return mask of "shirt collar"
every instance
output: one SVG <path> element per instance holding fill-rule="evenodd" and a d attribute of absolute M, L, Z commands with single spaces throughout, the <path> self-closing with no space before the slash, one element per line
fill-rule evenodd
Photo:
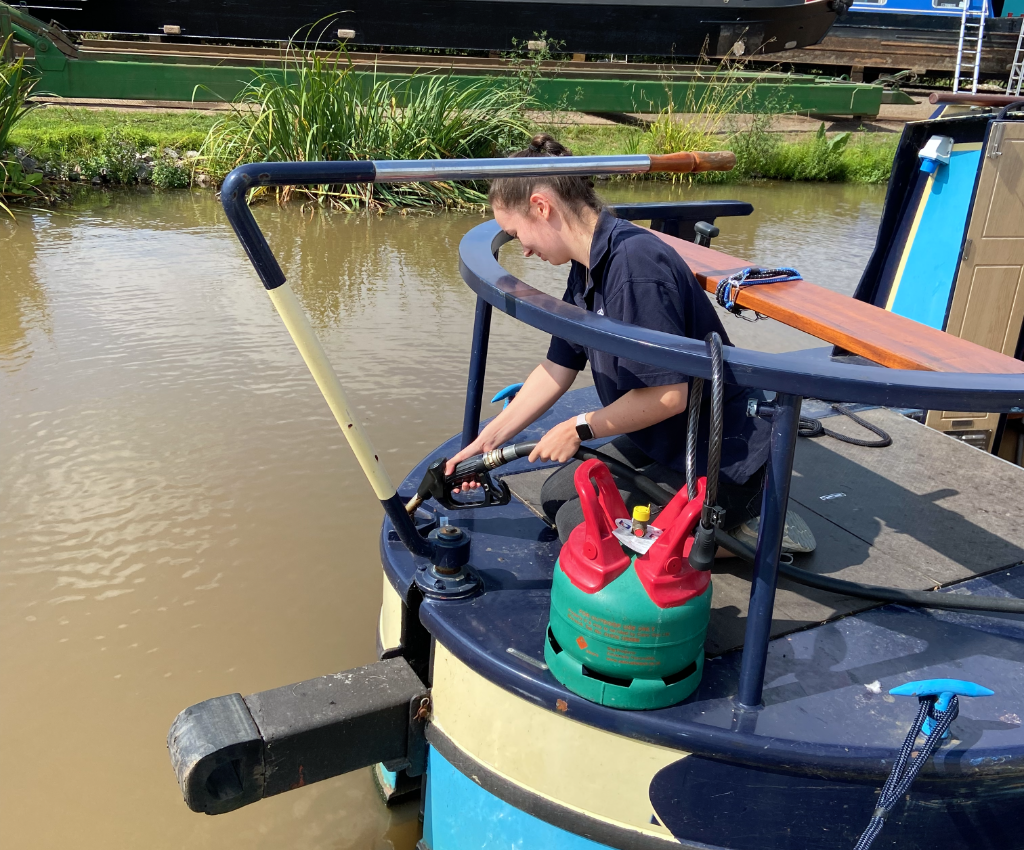
<path fill-rule="evenodd" d="M 607 209 L 602 209 L 597 220 L 590 248 L 590 257 L 589 272 L 586 276 L 585 294 L 588 294 L 595 284 L 595 280 L 599 280 L 603 277 L 597 269 L 606 258 L 611 248 L 611 237 L 618 221 Z"/>

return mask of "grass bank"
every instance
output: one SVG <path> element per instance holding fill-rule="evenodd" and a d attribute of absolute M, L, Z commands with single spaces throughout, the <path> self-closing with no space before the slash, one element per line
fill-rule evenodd
<path fill-rule="evenodd" d="M 817 134 L 794 137 L 757 126 L 755 120 L 753 128 L 724 133 L 704 140 L 705 148 L 734 150 L 737 154 L 737 168 L 728 173 L 711 173 L 685 177 L 698 182 L 741 182 L 760 179 L 868 183 L 884 183 L 888 181 L 899 135 L 883 133 L 826 134 L 821 128 Z M 657 132 L 637 127 L 577 124 L 553 126 L 544 128 L 579 155 L 596 155 L 614 153 L 663 153 L 672 147 L 663 138 L 659 141 Z"/>
<path fill-rule="evenodd" d="M 155 112 L 78 109 L 50 105 L 29 113 L 13 129 L 9 140 L 23 162 L 54 180 L 118 185 L 149 184 L 164 188 L 187 187 L 200 177 L 191 166 L 216 119 L 214 115 L 195 112 Z"/>
<path fill-rule="evenodd" d="M 117 183 L 116 163 L 125 161 L 126 155 L 162 159 L 184 173 L 172 182 L 198 181 L 206 166 L 193 173 L 190 162 L 200 152 L 210 130 L 225 118 L 216 114 L 193 112 L 122 112 L 110 110 L 70 109 L 51 106 L 31 112 L 10 133 L 10 143 L 32 157 L 39 168 L 58 178 Z M 736 150 L 740 155 L 740 167 L 732 173 L 711 175 L 711 179 L 731 181 L 758 179 L 795 180 L 829 180 L 843 182 L 886 183 L 898 138 L 897 134 L 853 133 L 837 152 L 825 150 L 820 139 L 812 135 L 793 139 L 771 131 L 764 133 L 722 137 L 708 146 Z M 592 155 L 637 152 L 644 146 L 644 129 L 624 126 L 572 124 L 542 127 L 580 155 Z M 230 159 L 216 171 L 223 172 Z"/>

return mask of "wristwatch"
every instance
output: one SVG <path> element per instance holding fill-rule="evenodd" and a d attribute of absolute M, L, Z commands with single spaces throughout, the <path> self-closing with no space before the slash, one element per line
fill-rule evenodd
<path fill-rule="evenodd" d="M 581 442 L 594 439 L 595 436 L 591 427 L 586 420 L 587 413 L 580 413 L 576 420 L 576 430 Z"/>

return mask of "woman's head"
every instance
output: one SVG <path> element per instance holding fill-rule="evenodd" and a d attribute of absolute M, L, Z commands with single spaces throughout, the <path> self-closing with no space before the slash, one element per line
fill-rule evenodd
<path fill-rule="evenodd" d="M 488 198 L 501 228 L 520 240 L 526 256 L 536 255 L 556 266 L 578 257 L 577 243 L 584 234 L 588 247 L 594 221 L 604 205 L 594 190 L 593 182 L 588 177 L 568 176 L 500 178 L 492 182 Z M 510 155 L 515 158 L 535 157 L 572 156 L 571 152 L 546 133 L 533 137 L 529 148 Z"/>

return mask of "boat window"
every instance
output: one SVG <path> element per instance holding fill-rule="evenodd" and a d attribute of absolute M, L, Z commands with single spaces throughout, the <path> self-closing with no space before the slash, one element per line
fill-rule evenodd
<path fill-rule="evenodd" d="M 934 8 L 953 9 L 957 9 L 961 8 L 963 4 L 962 0 L 932 0 L 932 5 Z"/>
<path fill-rule="evenodd" d="M 885 5 L 888 0 L 856 0 L 856 5 L 860 6 L 871 5 Z"/>

